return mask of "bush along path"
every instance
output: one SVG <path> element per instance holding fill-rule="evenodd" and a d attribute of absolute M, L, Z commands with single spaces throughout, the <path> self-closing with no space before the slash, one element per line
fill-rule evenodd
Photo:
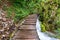
<path fill-rule="evenodd" d="M 22 24 L 19 28 L 17 32 L 16 31 L 14 38 L 13 36 L 12 40 L 39 40 L 39 39 L 36 29 L 36 25 L 37 15 L 35 14 L 31 14 L 33 15 L 29 15 Z"/>

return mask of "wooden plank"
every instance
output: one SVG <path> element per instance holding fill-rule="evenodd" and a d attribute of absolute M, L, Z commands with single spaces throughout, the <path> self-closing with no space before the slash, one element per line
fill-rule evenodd
<path fill-rule="evenodd" d="M 33 30 L 34 28 L 36 31 L 35 25 L 24 25 L 20 26 L 19 30 L 20 28 L 20 30 L 23 29 Z"/>
<path fill-rule="evenodd" d="M 36 20 L 27 20 L 23 23 L 36 23 Z"/>
<path fill-rule="evenodd" d="M 14 39 L 17 40 L 40 40 L 38 39 Z"/>
<path fill-rule="evenodd" d="M 39 40 L 38 35 L 36 31 L 36 25 L 37 15 L 35 14 L 28 16 L 25 21 L 20 27 L 18 31 L 13 38 L 13 40 Z"/>
<path fill-rule="evenodd" d="M 30 39 L 37 38 L 38 38 L 37 32 L 32 30 L 33 31 L 27 31 L 21 30 L 20 32 L 19 30 L 15 36 L 16 39 L 25 39 L 23 38 L 27 39 L 30 38 L 28 39 L 32 38 Z"/>
<path fill-rule="evenodd" d="M 36 23 L 23 23 L 23 25 L 36 25 Z"/>

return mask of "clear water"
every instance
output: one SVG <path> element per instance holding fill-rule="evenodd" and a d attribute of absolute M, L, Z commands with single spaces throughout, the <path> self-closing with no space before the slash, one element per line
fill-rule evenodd
<path fill-rule="evenodd" d="M 41 24 L 39 20 L 37 18 L 36 26 L 37 32 L 40 39 L 41 40 L 58 40 L 60 39 L 53 38 L 42 32 L 41 31 L 40 24 Z"/>

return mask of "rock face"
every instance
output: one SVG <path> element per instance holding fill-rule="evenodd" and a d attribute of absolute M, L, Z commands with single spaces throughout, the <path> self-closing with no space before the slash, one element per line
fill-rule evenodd
<path fill-rule="evenodd" d="M 11 34 L 14 30 L 15 26 L 13 22 L 14 22 L 12 19 L 6 18 L 6 13 L 4 13 L 1 9 L 0 11 L 0 40 L 9 40 L 9 38 Z"/>

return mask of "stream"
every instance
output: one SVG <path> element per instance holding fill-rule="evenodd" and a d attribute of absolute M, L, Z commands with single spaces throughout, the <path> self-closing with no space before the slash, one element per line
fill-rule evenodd
<path fill-rule="evenodd" d="M 40 40 L 59 40 L 59 39 L 51 37 L 46 34 L 42 32 L 41 31 L 41 25 L 40 27 L 41 22 L 37 19 L 36 25 L 36 29 Z"/>

